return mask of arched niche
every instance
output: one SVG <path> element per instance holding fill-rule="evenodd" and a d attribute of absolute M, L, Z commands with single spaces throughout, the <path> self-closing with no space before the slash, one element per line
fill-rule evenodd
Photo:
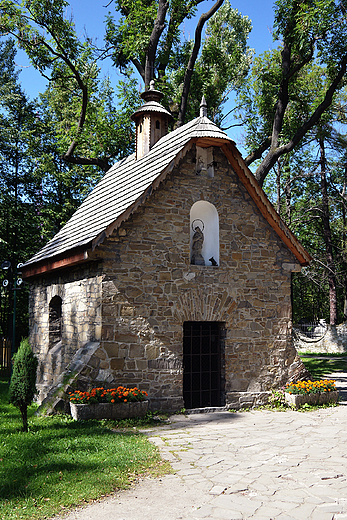
<path fill-rule="evenodd" d="M 49 304 L 49 348 L 51 348 L 62 339 L 62 299 L 58 296 L 54 296 L 51 300 Z"/>
<path fill-rule="evenodd" d="M 214 205 L 206 201 L 197 201 L 192 207 L 190 213 L 190 263 L 194 265 L 207 265 L 205 266 L 219 265 L 219 219 L 217 210 Z M 201 230 L 203 237 L 201 249 L 201 256 L 195 252 L 200 249 L 201 239 L 200 232 Z M 199 245 L 194 246 L 194 242 Z M 197 226 L 200 230 L 196 230 Z"/>

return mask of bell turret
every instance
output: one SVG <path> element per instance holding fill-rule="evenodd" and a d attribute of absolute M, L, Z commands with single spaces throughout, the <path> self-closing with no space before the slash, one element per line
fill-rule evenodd
<path fill-rule="evenodd" d="M 145 155 L 159 139 L 168 133 L 168 125 L 173 119 L 171 115 L 160 103 L 164 93 L 154 89 L 154 79 L 150 83 L 150 88 L 141 94 L 141 97 L 146 103 L 133 113 L 131 117 L 136 126 L 136 159 L 138 159 Z"/>

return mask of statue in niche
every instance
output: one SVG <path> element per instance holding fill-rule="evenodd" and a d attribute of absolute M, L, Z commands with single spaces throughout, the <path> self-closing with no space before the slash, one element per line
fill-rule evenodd
<path fill-rule="evenodd" d="M 204 266 L 205 262 L 201 252 L 204 240 L 204 235 L 200 227 L 197 225 L 194 229 L 194 233 L 192 239 L 192 251 L 191 264 L 194 265 L 200 265 Z"/>

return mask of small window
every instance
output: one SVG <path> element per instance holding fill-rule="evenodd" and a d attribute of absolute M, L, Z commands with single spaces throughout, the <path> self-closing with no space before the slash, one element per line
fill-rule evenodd
<path fill-rule="evenodd" d="M 54 296 L 50 302 L 49 307 L 49 347 L 51 348 L 62 339 L 62 299 L 58 296 Z"/>
<path fill-rule="evenodd" d="M 160 121 L 158 120 L 156 120 L 156 129 L 160 129 Z"/>
<path fill-rule="evenodd" d="M 139 133 L 142 133 L 142 124 L 140 124 L 139 129 Z"/>

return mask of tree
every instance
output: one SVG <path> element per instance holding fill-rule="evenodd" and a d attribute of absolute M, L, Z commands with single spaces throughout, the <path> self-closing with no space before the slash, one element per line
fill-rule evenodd
<path fill-rule="evenodd" d="M 293 151 L 307 134 L 319 121 L 322 115 L 332 104 L 335 93 L 341 89 L 346 71 L 347 57 L 347 36 L 346 1 L 322 0 L 279 0 L 276 2 L 274 39 L 281 40 L 280 52 L 275 52 L 276 64 L 272 69 L 272 97 L 271 115 L 264 130 L 255 147 L 246 159 L 247 164 L 251 164 L 258 159 L 263 158 L 254 173 L 261 186 L 278 158 Z M 300 76 L 304 77 L 307 71 L 316 64 L 325 67 L 326 80 L 325 87 L 321 97 L 312 106 L 299 125 L 294 127 L 292 133 L 284 135 L 283 132 L 287 114 L 299 93 L 294 87 Z M 267 70 L 262 70 L 261 78 L 267 77 Z"/>
<path fill-rule="evenodd" d="M 167 74 L 168 80 L 164 89 L 170 93 L 170 109 L 177 121 L 176 126 L 180 126 L 184 121 L 184 113 L 186 119 L 193 119 L 199 112 L 199 106 L 203 94 L 208 104 L 209 115 L 217 124 L 221 124 L 224 117 L 222 113 L 223 107 L 231 91 L 237 91 L 242 85 L 249 70 L 254 52 L 247 45 L 247 39 L 252 27 L 249 18 L 241 15 L 237 10 L 231 8 L 229 0 L 225 0 L 223 4 L 206 25 L 205 37 L 201 48 L 201 52 L 196 60 L 191 80 L 187 106 L 182 110 L 182 97 L 181 93 L 183 88 L 186 68 L 189 61 L 192 50 L 194 44 L 192 40 L 177 43 L 167 67 Z"/>
<path fill-rule="evenodd" d="M 97 59 L 112 55 L 115 65 L 127 73 L 130 63 L 139 73 L 147 88 L 151 79 L 157 77 L 159 87 L 167 94 L 166 102 L 172 106 L 177 105 L 177 125 L 183 124 L 187 110 L 187 103 L 190 89 L 199 85 L 200 90 L 194 91 L 194 98 L 201 98 L 204 88 L 203 84 L 207 68 L 196 67 L 202 42 L 202 33 L 205 25 L 223 4 L 223 0 L 217 0 L 208 12 L 201 15 L 197 25 L 194 42 L 190 42 L 180 51 L 180 27 L 183 21 L 192 17 L 202 0 L 157 0 L 116 0 L 115 5 L 117 14 L 121 13 L 121 20 L 116 23 L 111 15 L 108 17 L 106 34 L 108 45 L 106 49 L 96 49 L 89 40 L 82 42 L 77 38 L 72 20 L 63 17 L 69 2 L 62 0 L 25 0 L 22 6 L 11 0 L 3 0 L 0 9 L 0 32 L 15 37 L 20 47 L 26 51 L 33 64 L 50 82 L 52 86 L 72 97 L 70 120 L 69 142 L 65 143 L 63 158 L 66 162 L 83 165 L 95 165 L 104 171 L 108 169 L 112 158 L 108 153 L 107 139 L 112 142 L 112 137 L 103 131 L 102 141 L 106 141 L 96 153 L 86 153 L 85 142 L 90 145 L 88 120 L 92 119 L 93 105 L 91 91 L 95 93 Z M 205 57 L 211 61 L 223 56 L 223 61 L 215 65 L 214 80 L 209 82 L 211 92 L 218 90 L 218 95 L 214 98 L 219 103 L 225 99 L 224 88 L 230 89 L 238 77 L 244 76 L 249 64 L 249 54 L 246 44 L 250 23 L 235 13 L 233 19 L 229 3 L 219 23 L 210 26 L 210 31 L 206 39 Z M 179 81 L 170 86 L 170 75 L 174 70 L 176 59 L 180 60 Z M 97 110 L 99 127 L 106 112 Z M 226 25 L 235 19 L 235 30 L 231 31 Z M 201 79 L 195 82 L 194 73 L 199 68 Z M 217 79 L 221 71 L 223 80 Z"/>
<path fill-rule="evenodd" d="M 26 338 L 21 341 L 18 351 L 13 358 L 13 372 L 11 378 L 9 390 L 9 401 L 20 410 L 23 426 L 23 431 L 27 432 L 28 430 L 27 408 L 32 402 L 34 397 L 37 392 L 36 385 L 36 374 L 38 363 L 38 359 L 33 353 L 28 339 Z"/>
<path fill-rule="evenodd" d="M 36 116 L 37 106 L 35 102 L 29 102 L 23 92 L 18 81 L 18 75 L 15 71 L 14 59 L 16 51 L 12 40 L 0 44 L 0 118 L 1 122 L 0 151 L 0 259 L 9 260 L 14 268 L 29 257 L 40 242 L 40 235 L 38 217 L 34 207 L 30 202 L 38 187 L 37 180 L 34 173 L 35 169 L 35 157 L 40 134 Z M 11 336 L 12 321 L 11 314 L 13 291 L 9 290 L 1 293 L 1 334 L 7 337 Z M 27 298 L 26 289 L 18 292 L 18 305 L 17 314 L 25 317 L 27 313 Z M 25 334 L 27 330 L 24 319 L 19 326 L 19 334 Z"/>
<path fill-rule="evenodd" d="M 117 25 L 111 16 L 108 17 L 107 26 L 107 40 L 112 46 L 112 54 L 116 65 L 124 66 L 131 62 L 136 68 L 142 78 L 147 89 L 151 80 L 155 77 L 155 71 L 158 70 L 159 78 L 164 78 L 169 64 L 173 46 L 178 42 L 180 26 L 183 21 L 192 17 L 196 12 L 196 8 L 203 0 L 178 0 L 170 2 L 166 0 L 151 1 L 141 0 L 134 1 L 130 0 L 116 0 L 116 6 L 122 16 L 120 21 Z M 223 0 L 217 0 L 207 13 L 201 15 L 196 27 L 194 43 L 192 47 L 186 67 L 182 85 L 180 105 L 178 119 L 178 126 L 183 124 L 187 108 L 187 104 L 195 63 L 197 59 L 201 45 L 202 30 L 207 20 L 211 18 L 223 4 Z"/>
<path fill-rule="evenodd" d="M 114 106 L 109 113 L 110 88 L 104 83 L 98 93 L 98 77 L 99 69 L 96 64 L 96 57 L 90 41 L 80 42 L 76 35 L 72 21 L 64 18 L 64 11 L 68 4 L 65 0 L 28 0 L 23 3 L 23 7 L 10 0 L 4 0 L 0 7 L 0 31 L 15 38 L 20 46 L 28 55 L 33 64 L 50 82 L 51 88 L 55 87 L 61 100 L 65 97 L 66 102 L 72 103 L 74 110 L 68 123 L 69 127 L 66 133 L 69 139 L 62 156 L 65 162 L 75 164 L 96 166 L 105 171 L 110 168 L 110 162 L 120 151 L 114 149 L 114 143 L 110 146 L 116 132 Z M 97 131 L 104 141 L 100 150 L 99 139 L 91 139 L 91 123 L 95 113 L 99 115 Z M 76 154 L 77 149 L 85 150 L 83 145 L 89 137 L 88 156 Z M 102 127 L 110 121 L 110 116 L 113 124 L 110 136 Z M 99 154 L 89 153 L 94 144 L 99 145 Z M 104 100 L 108 97 L 105 105 L 98 100 Z M 117 143 L 123 143 L 123 139 L 119 138 Z M 87 115 L 87 106 L 90 110 Z"/>
<path fill-rule="evenodd" d="M 308 131 L 294 150 L 287 154 L 280 156 L 273 168 L 266 177 L 265 190 L 276 205 L 280 215 L 296 234 L 313 257 L 312 265 L 294 277 L 294 311 L 296 319 L 304 317 L 312 319 L 324 317 L 334 326 L 342 318 L 345 281 L 344 268 L 344 226 L 342 222 L 344 208 L 342 195 L 344 178 L 340 161 L 345 164 L 345 139 L 336 129 L 345 121 L 344 108 L 344 90 L 335 93 L 330 106 L 321 116 L 318 122 Z M 243 116 L 247 123 L 247 144 L 250 149 L 257 147 L 266 133 L 271 131 L 273 124 L 273 109 L 277 94 L 277 88 L 281 74 L 281 52 L 277 49 L 263 55 L 256 59 L 251 74 L 251 81 L 243 86 L 240 98 L 243 105 Z M 320 67 L 316 64 L 309 64 L 299 72 L 288 88 L 290 102 L 284 114 L 280 136 L 281 143 L 288 141 L 298 130 L 324 98 L 329 78 L 326 68 Z"/>

